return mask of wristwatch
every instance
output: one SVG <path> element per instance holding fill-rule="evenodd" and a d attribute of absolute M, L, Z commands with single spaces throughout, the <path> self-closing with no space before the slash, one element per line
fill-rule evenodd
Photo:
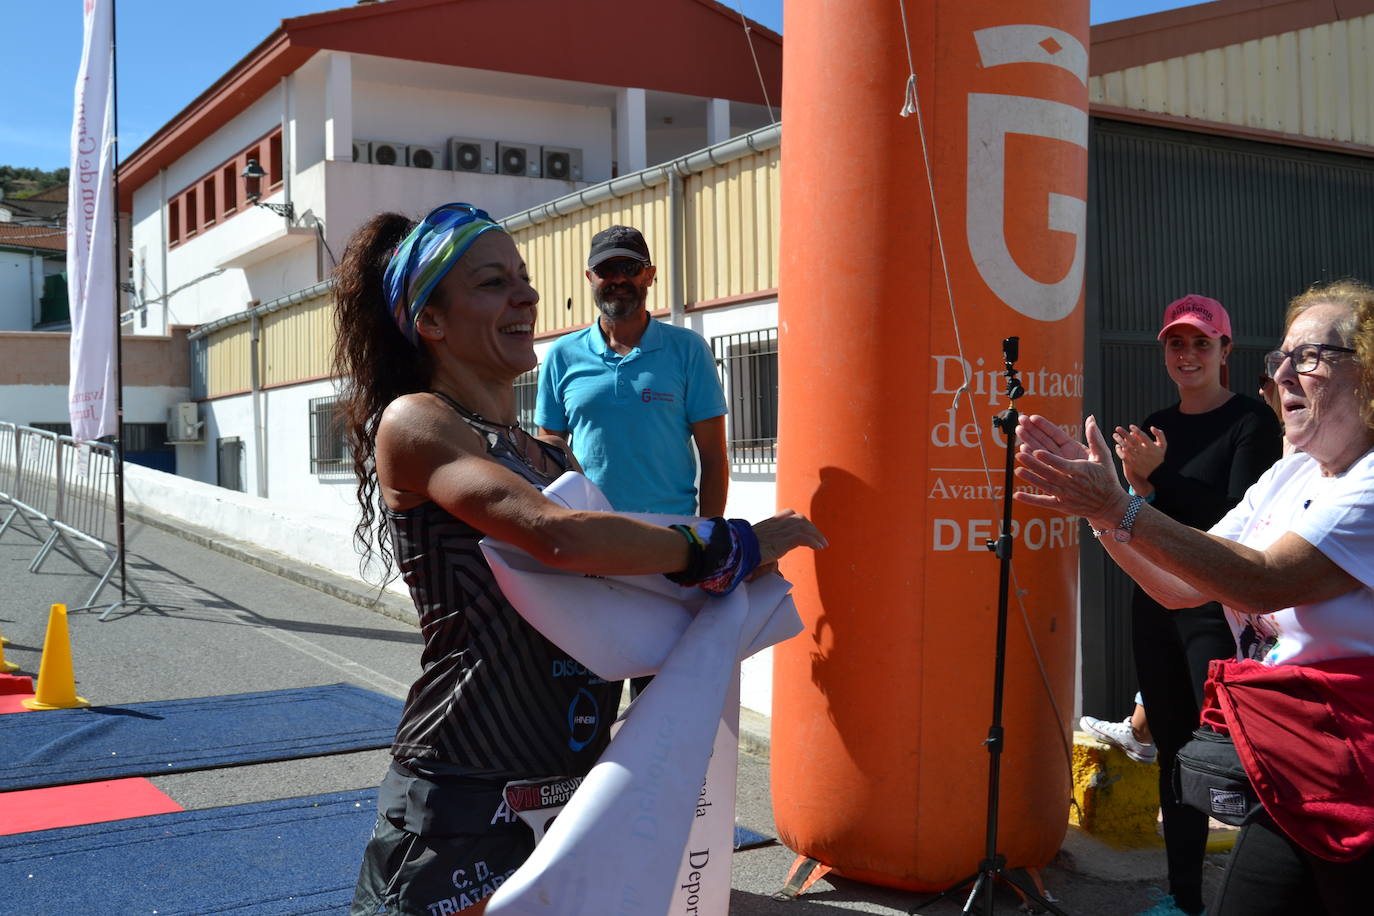
<path fill-rule="evenodd" d="M 1120 543 L 1128 543 L 1132 537 L 1133 526 L 1140 507 L 1147 500 L 1137 495 L 1132 495 L 1122 520 L 1116 528 L 1098 529 L 1090 527 L 1091 532 L 1096 539 L 1111 532 L 1114 540 Z"/>

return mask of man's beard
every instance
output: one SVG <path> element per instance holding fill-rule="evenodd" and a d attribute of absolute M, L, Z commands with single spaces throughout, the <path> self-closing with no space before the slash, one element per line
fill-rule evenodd
<path fill-rule="evenodd" d="M 647 292 L 641 291 L 629 284 L 617 284 L 613 286 L 605 286 L 595 294 L 596 303 L 602 314 L 608 319 L 614 321 L 623 320 L 632 316 L 643 306 L 647 298 Z"/>

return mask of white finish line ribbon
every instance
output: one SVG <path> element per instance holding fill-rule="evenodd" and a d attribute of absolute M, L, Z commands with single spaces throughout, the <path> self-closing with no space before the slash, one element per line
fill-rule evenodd
<path fill-rule="evenodd" d="M 791 585 L 775 573 L 744 584 L 724 598 L 711 598 L 699 589 L 679 587 L 661 576 L 595 577 L 549 569 L 511 545 L 485 538 L 481 546 L 507 598 L 530 624 L 591 671 L 609 680 L 654 673 L 655 679 L 630 707 L 618 732 L 528 860 L 489 898 L 488 916 L 596 914 L 600 916 L 664 916 L 670 914 L 724 915 L 729 906 L 738 738 L 739 660 L 800 632 L 803 626 L 788 594 Z M 569 472 L 545 490 L 545 495 L 573 508 L 607 510 L 606 498 L 584 476 Z M 663 525 L 685 521 L 674 516 L 634 516 Z"/>

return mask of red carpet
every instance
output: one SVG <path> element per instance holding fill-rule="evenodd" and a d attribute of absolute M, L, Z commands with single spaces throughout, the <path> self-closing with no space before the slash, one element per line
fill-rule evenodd
<path fill-rule="evenodd" d="M 0 794 L 0 834 L 5 835 L 182 811 L 182 807 L 144 778 L 121 779 L 45 788 L 12 791 Z"/>
<path fill-rule="evenodd" d="M 20 704 L 22 700 L 30 698 L 34 695 L 34 690 L 32 678 L 27 676 L 8 674 L 0 674 L 0 714 L 14 712 L 24 712 L 28 710 Z"/>

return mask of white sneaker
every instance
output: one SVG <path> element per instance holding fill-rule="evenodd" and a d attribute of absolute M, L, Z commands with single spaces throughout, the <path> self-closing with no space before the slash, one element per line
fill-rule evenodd
<path fill-rule="evenodd" d="M 1132 759 L 1143 764 L 1151 764 L 1156 761 L 1157 753 L 1155 745 L 1151 742 L 1142 742 L 1136 738 L 1129 717 L 1121 722 L 1110 722 L 1090 716 L 1082 716 L 1079 723 L 1081 729 L 1122 750 Z"/>

